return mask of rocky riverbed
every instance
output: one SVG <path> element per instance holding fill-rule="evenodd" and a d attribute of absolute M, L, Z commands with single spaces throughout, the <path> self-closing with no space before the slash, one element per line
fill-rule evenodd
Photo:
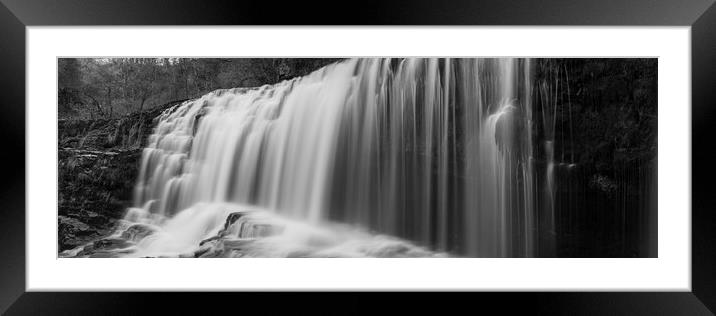
<path fill-rule="evenodd" d="M 133 208 L 125 219 L 118 220 L 114 232 L 104 237 L 93 240 L 88 240 L 74 248 L 60 252 L 60 257 L 135 257 L 150 258 L 163 257 L 186 258 L 227 258 L 250 257 L 266 258 L 317 257 L 329 258 L 384 257 L 398 258 L 433 257 L 445 257 L 447 254 L 427 250 L 405 240 L 337 223 L 310 224 L 282 218 L 270 211 L 233 205 L 197 205 L 183 211 L 170 219 L 153 217 L 149 219 L 142 209 Z M 201 222 L 204 229 L 197 231 L 173 228 L 184 228 L 186 221 Z M 213 225 L 222 220 L 221 224 Z"/>

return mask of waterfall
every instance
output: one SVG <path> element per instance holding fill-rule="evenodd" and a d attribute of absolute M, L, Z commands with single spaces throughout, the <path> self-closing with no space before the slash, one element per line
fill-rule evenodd
<path fill-rule="evenodd" d="M 233 212 L 250 209 L 263 215 L 316 228 L 326 223 L 341 223 L 373 233 L 394 236 L 435 251 L 473 257 L 526 257 L 538 255 L 538 214 L 532 131 L 532 67 L 529 59 L 425 58 L 388 59 L 360 58 L 335 63 L 299 78 L 257 88 L 220 89 L 164 111 L 156 120 L 156 126 L 143 153 L 134 204 L 126 219 L 130 223 L 145 223 L 163 232 L 138 243 L 139 248 L 181 252 L 197 246 L 206 238 L 228 230 L 225 219 Z M 546 178 L 551 191 L 553 181 L 550 173 Z"/>

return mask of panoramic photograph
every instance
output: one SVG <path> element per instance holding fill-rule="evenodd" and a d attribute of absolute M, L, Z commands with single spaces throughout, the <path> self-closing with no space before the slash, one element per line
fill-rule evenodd
<path fill-rule="evenodd" d="M 549 257 L 572 258 L 657 258 L 657 58 L 451 58 L 447 57 L 293 58 L 92 58 L 57 58 L 58 162 L 57 256 L 61 258 L 519 258 Z"/>

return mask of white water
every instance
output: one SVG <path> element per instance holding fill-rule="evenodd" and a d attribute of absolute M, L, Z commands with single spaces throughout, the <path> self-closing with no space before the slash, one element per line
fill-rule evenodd
<path fill-rule="evenodd" d="M 537 252 L 531 137 L 531 76 L 529 60 L 501 59 L 354 59 L 327 66 L 307 76 L 259 88 L 216 91 L 165 111 L 157 120 L 156 128 L 143 155 L 134 204 L 125 222 L 151 224 L 158 232 L 138 241 L 133 255 L 177 255 L 197 250 L 201 241 L 218 234 L 230 213 L 250 209 L 267 216 L 269 222 L 288 228 L 275 237 L 265 237 L 264 249 L 258 256 L 283 256 L 315 242 L 317 235 L 323 247 L 313 247 L 313 255 L 371 256 L 373 250 L 397 242 L 392 235 L 433 250 L 475 257 L 532 256 Z"/>

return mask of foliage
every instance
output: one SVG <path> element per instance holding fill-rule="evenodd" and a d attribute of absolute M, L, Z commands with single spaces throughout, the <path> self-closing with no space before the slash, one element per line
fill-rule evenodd
<path fill-rule="evenodd" d="M 569 58 L 539 60 L 536 82 L 550 82 L 553 90 L 548 101 L 556 105 L 552 140 L 556 141 L 555 157 L 559 162 L 585 164 L 592 166 L 599 172 L 611 173 L 616 165 L 630 164 L 635 161 L 648 161 L 656 157 L 657 109 L 657 64 L 655 58 L 619 58 L 597 59 Z M 539 123 L 538 137 L 543 137 L 545 128 Z M 537 107 L 538 122 L 541 116 L 542 107 Z"/>
<path fill-rule="evenodd" d="M 251 59 L 223 58 L 59 58 L 58 63 L 58 106 L 60 118 L 110 118 L 136 112 L 175 100 L 194 98 L 216 89 L 226 88 L 258 86 L 277 82 L 306 74 L 338 59 L 282 58 L 255 58 Z"/>

